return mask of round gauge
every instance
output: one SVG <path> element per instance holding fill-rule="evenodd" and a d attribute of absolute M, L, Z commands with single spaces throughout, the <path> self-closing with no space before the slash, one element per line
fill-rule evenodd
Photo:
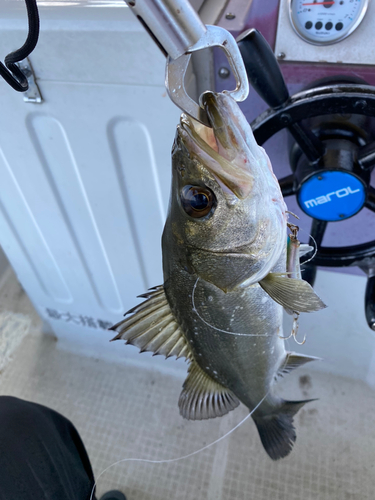
<path fill-rule="evenodd" d="M 298 35 L 308 42 L 317 45 L 326 45 L 338 42 L 346 37 L 356 29 L 362 20 L 366 12 L 368 4 L 368 0 L 289 0 L 290 4 L 290 17 L 292 25 Z"/>

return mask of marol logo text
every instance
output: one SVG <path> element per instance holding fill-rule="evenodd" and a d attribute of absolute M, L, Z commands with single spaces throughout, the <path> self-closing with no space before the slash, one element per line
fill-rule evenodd
<path fill-rule="evenodd" d="M 311 208 L 320 204 L 324 204 L 333 201 L 331 197 L 335 196 L 338 198 L 343 198 L 361 191 L 358 189 L 353 190 L 349 187 L 332 192 L 331 192 L 325 195 L 322 195 L 314 199 L 310 199 L 310 200 L 304 202 L 306 208 Z"/>

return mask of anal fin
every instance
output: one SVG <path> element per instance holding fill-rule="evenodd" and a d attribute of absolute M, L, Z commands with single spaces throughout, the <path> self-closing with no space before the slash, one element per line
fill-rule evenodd
<path fill-rule="evenodd" d="M 282 377 L 284 375 L 289 373 L 293 370 L 303 365 L 308 362 L 318 360 L 319 362 L 322 358 L 291 352 L 287 352 L 285 360 L 278 371 L 277 375 Z"/>
<path fill-rule="evenodd" d="M 235 408 L 239 405 L 239 401 L 235 395 L 228 389 L 224 387 L 209 376 L 200 367 L 194 360 L 190 366 L 188 376 L 184 383 L 182 391 L 179 400 L 180 414 L 185 418 L 191 420 L 199 420 L 212 418 L 224 415 Z"/>
<path fill-rule="evenodd" d="M 173 356 L 180 357 L 191 358 L 191 352 L 187 342 L 180 328 L 173 315 L 166 297 L 163 286 L 159 286 L 142 295 L 146 300 L 133 308 L 125 314 L 126 318 L 109 329 L 117 331 L 117 335 L 113 340 L 124 339 L 127 344 L 131 344 L 140 348 L 141 352 L 147 351 L 163 355 L 167 357 Z"/>
<path fill-rule="evenodd" d="M 295 428 L 293 424 L 293 417 L 303 405 L 315 399 L 300 401 L 284 401 L 283 405 L 278 413 L 259 417 L 253 417 L 255 423 L 257 427 L 263 447 L 272 460 L 277 460 L 286 456 L 291 452 L 296 438 Z"/>

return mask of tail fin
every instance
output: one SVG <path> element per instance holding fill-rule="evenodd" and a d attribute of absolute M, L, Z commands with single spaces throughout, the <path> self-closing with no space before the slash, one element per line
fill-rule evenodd
<path fill-rule="evenodd" d="M 280 411 L 276 414 L 267 415 L 263 417 L 253 417 L 255 423 L 257 427 L 261 440 L 266 452 L 273 460 L 277 460 L 286 456 L 291 452 L 294 443 L 296 439 L 295 429 L 293 423 L 293 417 L 304 404 L 316 400 L 314 399 L 300 401 L 284 401 Z"/>

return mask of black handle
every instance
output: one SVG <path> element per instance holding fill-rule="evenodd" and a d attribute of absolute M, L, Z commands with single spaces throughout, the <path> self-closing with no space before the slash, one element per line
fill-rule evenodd
<path fill-rule="evenodd" d="M 365 311 L 366 317 L 369 327 L 373 330 L 375 330 L 375 276 L 373 276 L 368 278 L 366 289 L 365 298 Z"/>
<path fill-rule="evenodd" d="M 373 212 L 375 212 L 375 188 L 371 186 L 369 186 L 367 192 L 367 198 L 364 206 Z"/>
<path fill-rule="evenodd" d="M 289 93 L 277 61 L 270 46 L 258 30 L 254 29 L 250 29 L 241 34 L 237 39 L 238 45 L 243 58 L 248 77 L 250 83 L 264 101 L 272 108 L 278 108 L 286 104 L 289 99 Z M 286 123 L 286 126 L 293 136 L 310 162 L 317 164 L 324 153 L 325 148 L 315 135 L 301 124 L 295 123 Z M 284 115 L 288 121 L 288 114 Z"/>
<path fill-rule="evenodd" d="M 249 80 L 251 84 L 260 96 L 270 107 L 275 108 L 283 105 L 289 98 L 289 93 L 277 61 L 270 46 L 260 32 L 255 29 L 250 29 L 241 34 L 237 39 L 238 45 L 244 61 Z"/>

